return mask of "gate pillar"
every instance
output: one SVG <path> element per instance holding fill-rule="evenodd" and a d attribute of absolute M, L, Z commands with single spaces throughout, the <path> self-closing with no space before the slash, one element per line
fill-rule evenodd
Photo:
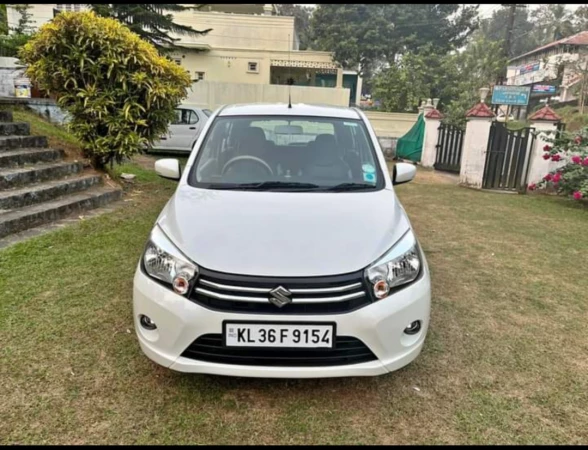
<path fill-rule="evenodd" d="M 466 114 L 467 121 L 462 154 L 460 173 L 460 184 L 466 186 L 480 189 L 482 185 L 487 150 L 491 126 L 493 120 L 495 115 L 485 103 L 481 102 L 470 109 Z"/>
<path fill-rule="evenodd" d="M 528 180 L 528 184 L 537 183 L 549 172 L 553 171 L 565 163 L 564 161 L 556 162 L 543 159 L 544 151 L 544 147 L 549 144 L 544 140 L 549 137 L 553 138 L 557 129 L 557 125 L 562 119 L 547 105 L 535 113 L 528 119 L 531 123 L 531 127 L 535 128 L 536 132 L 536 136 L 535 145 L 530 149 Z"/>
<path fill-rule="evenodd" d="M 443 116 L 437 109 L 434 108 L 428 111 L 425 108 L 425 113 L 424 117 L 425 125 L 423 145 L 423 148 L 421 156 L 421 166 L 431 168 L 434 166 L 436 157 L 439 127 L 440 127 Z"/>

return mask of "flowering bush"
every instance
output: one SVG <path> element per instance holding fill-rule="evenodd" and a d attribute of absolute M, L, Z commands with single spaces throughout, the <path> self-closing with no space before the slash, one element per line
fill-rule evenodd
<path fill-rule="evenodd" d="M 579 200 L 583 198 L 588 198 L 588 126 L 579 132 L 570 133 L 566 132 L 558 133 L 553 137 L 546 139 L 548 143 L 543 149 L 543 159 L 556 162 L 563 161 L 565 164 L 553 171 L 546 174 L 540 182 L 529 184 L 528 189 L 533 190 L 549 186 L 553 186 L 557 193 L 563 195 L 571 195 L 574 199 Z"/>

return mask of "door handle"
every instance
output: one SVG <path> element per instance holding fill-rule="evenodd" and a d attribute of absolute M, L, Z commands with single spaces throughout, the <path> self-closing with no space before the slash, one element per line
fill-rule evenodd
<path fill-rule="evenodd" d="M 196 130 L 196 127 L 189 127 L 190 130 Z"/>

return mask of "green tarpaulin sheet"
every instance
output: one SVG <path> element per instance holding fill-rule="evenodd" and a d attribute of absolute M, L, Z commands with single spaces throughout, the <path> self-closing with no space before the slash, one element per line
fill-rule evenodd
<path fill-rule="evenodd" d="M 416 162 L 420 162 L 423 144 L 425 126 L 423 114 L 420 114 L 416 122 L 410 130 L 405 135 L 398 139 L 396 150 L 396 154 L 397 158 Z"/>

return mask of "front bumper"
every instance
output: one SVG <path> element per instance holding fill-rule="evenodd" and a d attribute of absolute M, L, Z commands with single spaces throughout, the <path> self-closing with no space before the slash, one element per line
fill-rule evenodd
<path fill-rule="evenodd" d="M 397 370 L 413 361 L 420 353 L 428 330 L 430 310 L 430 279 L 426 262 L 423 266 L 424 273 L 416 282 L 385 299 L 345 314 L 319 315 L 264 315 L 222 312 L 208 309 L 178 295 L 146 276 L 138 266 L 134 279 L 133 312 L 135 328 L 142 351 L 155 362 L 176 371 L 185 372 L 235 376 L 274 378 L 312 378 L 380 375 Z M 222 333 L 222 324 L 225 320 L 248 321 L 267 320 L 289 322 L 336 322 L 337 336 L 350 336 L 361 340 L 376 356 L 378 360 L 350 365 L 315 367 L 285 367 L 224 364 L 199 361 L 180 356 L 188 346 L 201 335 Z M 148 315 L 156 324 L 158 329 L 148 331 L 139 324 L 140 314 Z M 421 320 L 422 329 L 415 335 L 404 334 L 405 327 L 415 320 Z"/>

